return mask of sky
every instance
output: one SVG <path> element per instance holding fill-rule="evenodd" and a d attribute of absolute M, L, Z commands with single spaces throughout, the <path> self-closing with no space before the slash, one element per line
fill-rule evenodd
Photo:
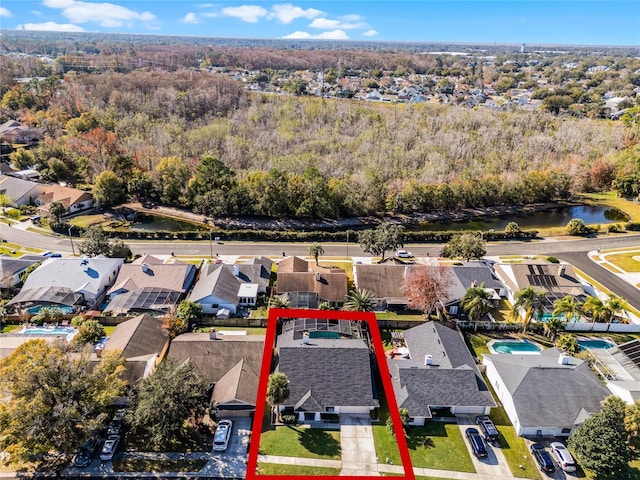
<path fill-rule="evenodd" d="M 224 0 L 220 1 L 156 0 L 118 0 L 104 1 L 82 0 L 1 0 L 0 5 L 0 27 L 6 29 L 102 32 L 276 39 L 283 38 L 421 42 L 604 45 L 640 46 L 640 0 L 504 1 L 457 0 L 441 1 L 346 1 L 334 0 L 298 1 Z"/>

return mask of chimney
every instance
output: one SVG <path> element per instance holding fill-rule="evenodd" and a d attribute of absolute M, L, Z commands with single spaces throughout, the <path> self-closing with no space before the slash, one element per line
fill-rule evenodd
<path fill-rule="evenodd" d="M 433 359 L 432 355 L 425 355 L 425 359 L 424 364 L 428 366 L 433 364 Z"/>
<path fill-rule="evenodd" d="M 144 273 L 148 273 L 149 269 L 148 265 L 143 263 L 141 268 Z"/>
<path fill-rule="evenodd" d="M 565 265 L 559 265 L 558 270 L 558 275 L 562 277 L 565 273 L 566 267 Z"/>
<path fill-rule="evenodd" d="M 320 272 L 316 272 L 315 277 L 316 281 L 320 282 L 321 280 L 321 276 Z"/>
<path fill-rule="evenodd" d="M 103 349 L 102 346 L 95 348 L 95 353 L 98 359 L 102 357 L 102 353 Z"/>
<path fill-rule="evenodd" d="M 238 265 L 234 265 L 233 270 L 233 275 L 237 277 L 239 276 L 240 272 L 239 267 Z"/>
<path fill-rule="evenodd" d="M 570 360 L 570 356 L 566 353 L 561 353 L 559 356 L 558 360 L 558 364 L 563 365 L 569 365 Z"/>
<path fill-rule="evenodd" d="M 304 331 L 303 334 L 303 344 L 308 345 L 309 345 L 310 341 L 309 331 Z"/>
<path fill-rule="evenodd" d="M 209 336 L 210 340 L 217 340 L 216 328 L 210 328 L 209 332 Z"/>

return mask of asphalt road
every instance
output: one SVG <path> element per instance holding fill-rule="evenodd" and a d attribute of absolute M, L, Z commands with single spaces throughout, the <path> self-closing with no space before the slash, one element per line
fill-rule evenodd
<path fill-rule="evenodd" d="M 625 299 L 636 308 L 640 308 L 640 295 L 638 290 L 602 267 L 589 260 L 585 253 L 602 248 L 640 247 L 640 234 L 626 234 L 604 238 L 581 238 L 573 240 L 558 240 L 554 238 L 532 241 L 512 241 L 487 243 L 487 255 L 493 256 L 504 255 L 548 255 L 560 258 L 572 264 Z M 273 256 L 285 254 L 303 256 L 308 255 L 308 243 L 244 242 L 223 241 L 219 244 L 207 241 L 160 241 L 156 242 L 140 241 L 125 241 L 135 254 L 167 255 L 171 253 L 182 256 L 249 255 L 260 255 Z M 25 246 L 68 253 L 72 253 L 72 245 L 68 236 L 45 236 L 0 224 L 0 238 Z M 322 243 L 326 256 L 339 256 L 368 257 L 357 243 Z M 416 256 L 437 256 L 443 244 L 412 244 L 404 246 Z M 79 238 L 72 240 L 77 255 Z"/>

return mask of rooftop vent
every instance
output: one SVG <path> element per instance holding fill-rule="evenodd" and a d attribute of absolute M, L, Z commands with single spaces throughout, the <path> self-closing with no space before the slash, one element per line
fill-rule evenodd
<path fill-rule="evenodd" d="M 149 271 L 149 269 L 148 265 L 143 263 L 141 267 L 143 272 L 146 273 L 150 272 Z"/>
<path fill-rule="evenodd" d="M 310 336 L 308 331 L 304 331 L 303 334 L 302 338 L 303 340 L 303 344 L 308 345 L 309 345 L 310 341 Z"/>
<path fill-rule="evenodd" d="M 425 365 L 432 365 L 433 363 L 433 359 L 432 355 L 425 355 Z"/>
<path fill-rule="evenodd" d="M 240 272 L 239 267 L 238 265 L 234 265 L 233 270 L 233 275 L 237 277 L 239 276 Z"/>
<path fill-rule="evenodd" d="M 562 353 L 561 355 L 560 353 L 558 360 L 558 364 L 563 365 L 569 365 L 570 359 L 571 357 L 566 353 Z"/>

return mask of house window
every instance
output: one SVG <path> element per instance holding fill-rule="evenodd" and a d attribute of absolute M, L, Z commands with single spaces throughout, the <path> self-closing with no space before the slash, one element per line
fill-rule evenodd
<path fill-rule="evenodd" d="M 561 433 L 564 434 L 570 434 L 572 429 L 570 428 L 562 428 Z"/>
<path fill-rule="evenodd" d="M 325 412 L 330 413 L 334 413 L 335 411 L 335 407 L 331 406 L 327 406 L 329 407 L 325 407 Z"/>
<path fill-rule="evenodd" d="M 449 310 L 451 315 L 457 315 L 458 311 L 458 306 L 451 306 Z"/>

